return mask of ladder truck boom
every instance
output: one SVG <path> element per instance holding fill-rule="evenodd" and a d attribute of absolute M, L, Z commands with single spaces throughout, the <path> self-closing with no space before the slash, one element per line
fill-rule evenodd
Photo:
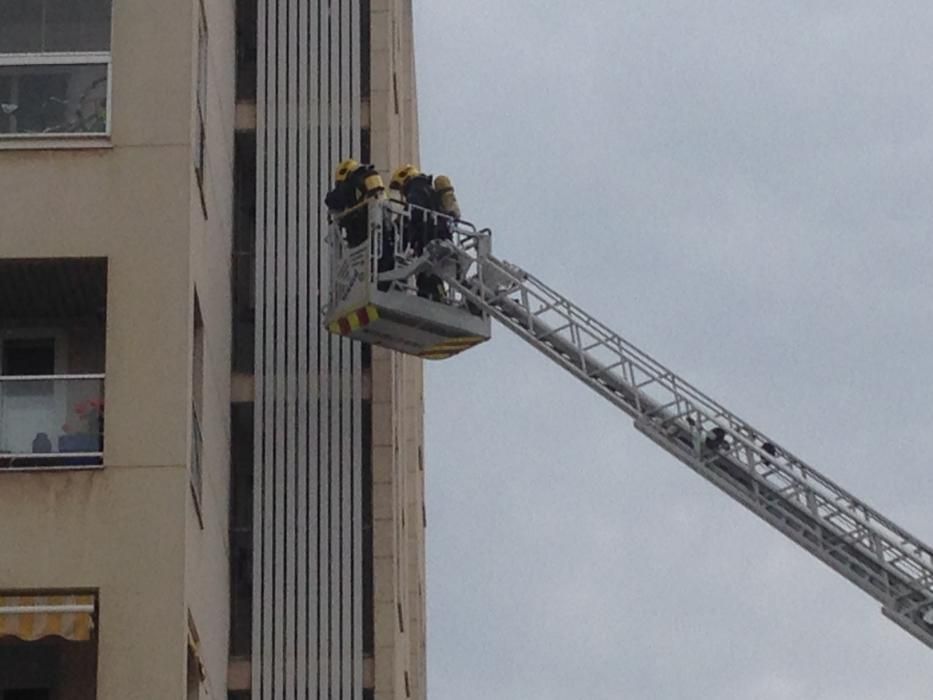
<path fill-rule="evenodd" d="M 632 418 L 637 429 L 676 458 L 877 600 L 886 616 L 933 649 L 933 549 L 853 495 L 625 339 L 533 275 L 492 255 L 490 231 L 394 200 L 372 200 L 366 203 L 369 236 L 366 244 L 349 247 L 338 219 L 332 220 L 328 241 L 331 245 L 330 292 L 324 322 L 331 332 L 430 359 L 444 359 L 489 339 L 492 317 Z M 427 299 L 411 282 L 423 275 L 432 275 L 448 284 L 449 295 L 444 301 Z M 424 231 L 441 232 L 424 246 Z"/>
<path fill-rule="evenodd" d="M 676 458 L 880 602 L 883 614 L 933 649 L 933 549 L 847 491 L 645 353 L 528 272 L 493 256 L 486 245 L 472 246 L 469 254 L 453 243 L 437 241 L 429 250 L 435 272 L 467 299 L 632 418 L 636 428 Z"/>

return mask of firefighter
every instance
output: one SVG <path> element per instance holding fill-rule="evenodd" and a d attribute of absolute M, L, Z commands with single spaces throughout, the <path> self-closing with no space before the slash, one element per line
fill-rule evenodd
<path fill-rule="evenodd" d="M 395 169 L 390 184 L 390 189 L 399 192 L 405 202 L 419 208 L 412 210 L 409 226 L 403 233 L 406 245 L 411 245 L 416 255 L 422 255 L 430 240 L 451 238 L 450 219 L 460 219 L 460 209 L 450 179 L 443 175 L 435 177 L 422 173 L 415 165 L 407 164 Z M 444 296 L 443 282 L 438 277 L 429 273 L 420 273 L 416 278 L 419 295 L 439 302 Z M 436 218 L 431 216 L 429 212 L 436 212 L 450 218 Z"/>
<path fill-rule="evenodd" d="M 367 202 L 372 199 L 385 199 L 385 189 L 383 181 L 373 165 L 359 163 L 352 159 L 346 159 L 337 166 L 335 173 L 335 187 L 325 196 L 325 203 L 335 217 L 339 217 L 339 225 L 344 230 L 347 247 L 354 248 L 367 242 L 369 234 Z M 395 228 L 387 214 L 383 222 L 383 236 L 381 252 L 377 265 L 377 272 L 384 272 L 394 268 Z M 378 282 L 377 286 L 380 291 L 389 291 L 390 282 Z"/>
<path fill-rule="evenodd" d="M 454 188 L 449 177 L 443 175 L 433 176 L 422 173 L 415 165 L 407 164 L 396 169 L 392 176 L 390 184 L 390 190 L 398 191 L 406 202 L 428 210 L 437 212 L 454 220 L 460 219 L 461 213 Z"/>
<path fill-rule="evenodd" d="M 461 217 L 461 213 L 458 201 L 452 184 L 450 178 L 444 175 L 439 175 L 434 178 L 435 195 L 437 211 L 458 221 Z"/>
<path fill-rule="evenodd" d="M 363 203 L 370 199 L 385 198 L 385 189 L 382 179 L 372 165 L 361 164 L 352 159 L 346 159 L 337 166 L 335 173 L 335 187 L 325 196 L 325 204 L 335 216 L 339 217 L 340 225 L 346 233 L 346 242 L 349 247 L 355 247 L 365 242 L 368 236 L 367 210 Z"/>

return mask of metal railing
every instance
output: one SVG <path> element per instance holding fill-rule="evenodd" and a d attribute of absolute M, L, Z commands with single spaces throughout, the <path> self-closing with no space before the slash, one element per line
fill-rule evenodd
<path fill-rule="evenodd" d="M 69 374 L 65 375 L 42 375 L 0 376 L 0 469 L 72 468 L 78 466 L 100 466 L 103 460 L 104 430 L 104 374 Z"/>
<path fill-rule="evenodd" d="M 432 210 L 391 199 L 372 199 L 331 218 L 326 241 L 329 245 L 329 291 L 325 313 L 340 306 L 355 285 L 361 282 L 384 291 L 418 294 L 416 279 L 419 273 L 431 272 L 439 263 L 428 251 L 434 241 L 452 241 L 459 254 L 447 259 L 451 269 L 446 272 L 462 280 L 481 273 L 476 264 L 480 252 L 488 252 L 490 245 L 489 229 L 479 230 L 470 222 L 453 218 Z M 466 300 L 456 288 L 451 288 L 444 302 L 454 306 L 465 306 Z"/>

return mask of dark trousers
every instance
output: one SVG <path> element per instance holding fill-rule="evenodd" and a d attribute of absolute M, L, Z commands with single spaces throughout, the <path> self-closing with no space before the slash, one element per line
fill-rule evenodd
<path fill-rule="evenodd" d="M 377 273 L 386 272 L 395 268 L 395 247 L 396 235 L 394 226 L 389 222 L 385 222 L 383 228 L 383 237 L 380 256 L 377 261 Z M 388 291 L 390 284 L 389 282 L 379 282 L 376 287 L 381 291 Z"/>

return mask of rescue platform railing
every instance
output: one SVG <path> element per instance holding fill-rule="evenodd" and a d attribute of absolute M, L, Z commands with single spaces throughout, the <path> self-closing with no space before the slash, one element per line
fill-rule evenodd
<path fill-rule="evenodd" d="M 433 267 L 444 263 L 430 257 L 427 251 L 434 241 L 443 240 L 453 243 L 459 255 L 447 261 L 452 267 L 444 272 L 462 280 L 477 274 L 477 260 L 490 251 L 490 230 L 479 230 L 468 221 L 453 218 L 432 210 L 391 199 L 370 199 L 340 214 L 331 217 L 326 241 L 329 245 L 329 263 L 331 286 L 325 313 L 339 304 L 347 289 L 358 281 L 357 275 L 364 274 L 369 286 L 378 286 L 381 291 L 418 294 L 416 275 L 431 272 Z M 466 300 L 456 288 L 449 288 L 442 302 L 454 306 L 465 306 Z M 365 210 L 365 218 L 359 215 Z"/>

